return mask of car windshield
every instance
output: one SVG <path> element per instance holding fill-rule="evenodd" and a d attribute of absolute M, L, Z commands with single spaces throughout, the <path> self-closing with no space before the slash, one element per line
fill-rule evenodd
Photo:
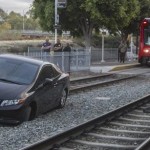
<path fill-rule="evenodd" d="M 36 76 L 36 74 L 38 70 L 39 66 L 37 65 L 22 61 L 10 59 L 0 58 L 0 81 L 11 82 L 11 83 L 22 84 L 31 84 L 35 78 Z"/>

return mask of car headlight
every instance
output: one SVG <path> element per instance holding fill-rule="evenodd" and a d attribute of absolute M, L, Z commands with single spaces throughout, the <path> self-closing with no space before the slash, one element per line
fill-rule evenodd
<path fill-rule="evenodd" d="M 1 106 L 7 106 L 20 104 L 24 102 L 24 99 L 17 99 L 13 100 L 3 100 L 0 105 Z"/>
<path fill-rule="evenodd" d="M 4 107 L 2 106 L 8 106 L 20 104 L 23 104 L 28 97 L 34 93 L 35 92 L 30 92 L 32 93 L 26 93 L 22 94 L 20 99 L 8 100 L 3 100 L 0 105 L 0 106 Z"/>

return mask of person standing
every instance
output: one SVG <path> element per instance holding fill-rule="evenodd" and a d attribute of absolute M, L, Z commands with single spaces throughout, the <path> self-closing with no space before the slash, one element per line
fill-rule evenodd
<path fill-rule="evenodd" d="M 66 45 L 63 50 L 63 51 L 65 55 L 64 54 L 65 58 L 65 68 L 64 66 L 65 70 L 66 71 L 70 74 L 70 59 L 71 55 L 70 57 L 71 48 L 69 44 L 70 43 L 66 43 Z"/>
<path fill-rule="evenodd" d="M 50 57 L 51 43 L 50 44 L 49 39 L 47 36 L 44 43 L 43 43 L 41 48 L 42 52 L 42 59 L 45 61 L 50 61 Z"/>
<path fill-rule="evenodd" d="M 118 51 L 120 57 L 119 61 L 120 59 L 120 63 L 123 62 L 124 64 L 125 60 L 125 56 L 127 51 L 127 45 L 126 41 L 122 41 L 119 46 Z"/>
<path fill-rule="evenodd" d="M 63 49 L 62 45 L 59 38 L 58 40 L 57 38 L 57 43 L 55 43 L 53 47 L 54 55 L 54 64 L 55 64 L 61 68 L 62 69 L 63 68 L 63 64 L 62 53 L 62 49 Z"/>
<path fill-rule="evenodd" d="M 71 52 L 71 48 L 69 44 L 70 43 L 66 43 L 66 45 L 63 50 L 63 52 Z"/>
<path fill-rule="evenodd" d="M 54 44 L 54 52 L 62 52 L 62 48 L 63 48 L 61 43 L 59 38 L 58 40 L 57 38 L 57 42 L 58 43 Z"/>
<path fill-rule="evenodd" d="M 51 48 L 51 43 L 49 42 L 49 38 L 47 36 L 44 43 L 43 43 L 41 48 L 43 52 L 50 52 Z"/>

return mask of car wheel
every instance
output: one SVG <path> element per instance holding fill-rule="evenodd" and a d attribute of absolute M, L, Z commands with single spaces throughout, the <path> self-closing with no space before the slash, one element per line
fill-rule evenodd
<path fill-rule="evenodd" d="M 67 98 L 67 93 L 64 89 L 63 91 L 60 99 L 58 108 L 63 108 L 65 106 Z"/>

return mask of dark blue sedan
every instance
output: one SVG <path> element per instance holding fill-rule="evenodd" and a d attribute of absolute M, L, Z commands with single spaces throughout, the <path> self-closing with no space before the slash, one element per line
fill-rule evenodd
<path fill-rule="evenodd" d="M 63 72 L 55 65 L 51 63 L 16 55 L 4 54 L 0 56 L 0 122 L 7 123 L 12 123 L 17 124 L 25 121 L 34 119 L 38 115 L 47 112 L 54 108 L 61 108 L 65 106 L 66 101 L 69 91 L 69 75 Z"/>

